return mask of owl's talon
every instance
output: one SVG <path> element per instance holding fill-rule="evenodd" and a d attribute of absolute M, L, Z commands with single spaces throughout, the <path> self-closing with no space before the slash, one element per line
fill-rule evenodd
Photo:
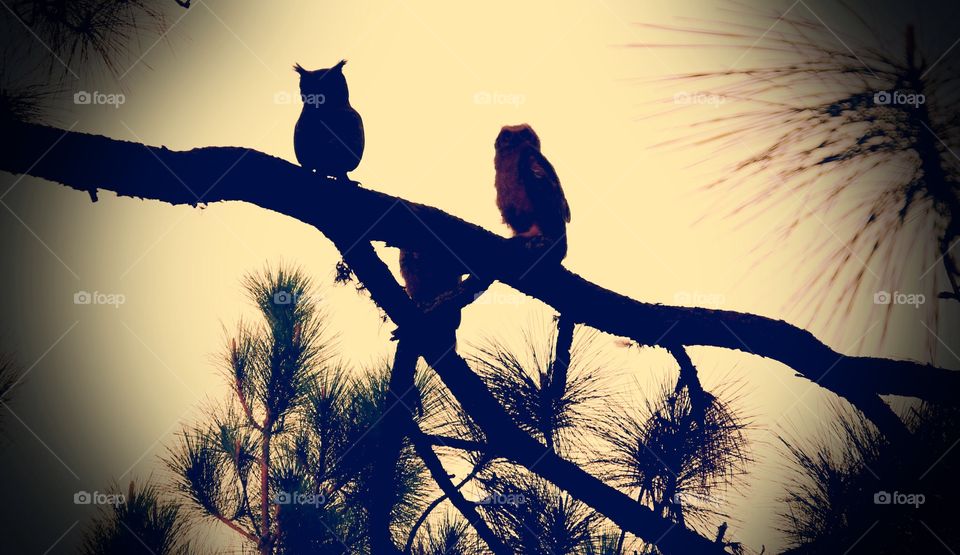
<path fill-rule="evenodd" d="M 541 250 L 548 247 L 549 240 L 545 236 L 541 235 L 537 235 L 528 239 L 527 242 L 528 247 L 535 250 Z"/>
<path fill-rule="evenodd" d="M 360 186 L 360 182 L 352 180 L 344 174 L 340 176 L 336 176 L 336 180 L 339 182 L 354 186 Z"/>

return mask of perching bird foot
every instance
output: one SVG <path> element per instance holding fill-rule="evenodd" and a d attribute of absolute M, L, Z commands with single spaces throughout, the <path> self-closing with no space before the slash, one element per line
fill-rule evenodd
<path fill-rule="evenodd" d="M 510 240 L 513 241 L 531 256 L 535 257 L 538 263 L 547 263 L 560 262 L 565 258 L 567 251 L 567 246 L 565 236 L 559 239 L 542 235 L 530 237 L 516 236 Z"/>
<path fill-rule="evenodd" d="M 294 152 L 302 167 L 315 170 L 322 177 L 330 177 L 342 182 L 359 185 L 346 177 L 347 172 L 353 171 L 360 162 L 365 145 L 362 117 L 350 104 L 347 82 L 342 70 L 347 61 L 343 60 L 332 67 L 309 71 L 298 65 L 293 66 L 300 77 L 300 98 L 303 103 L 302 111 L 294 129 Z"/>
<path fill-rule="evenodd" d="M 358 187 L 362 184 L 360 182 L 352 180 L 345 175 L 337 176 L 336 179 L 338 182 L 343 183 L 357 187 Z"/>
<path fill-rule="evenodd" d="M 542 235 L 537 235 L 530 237 L 524 237 L 524 243 L 525 247 L 531 250 L 541 251 L 550 248 L 552 245 L 548 238 Z"/>

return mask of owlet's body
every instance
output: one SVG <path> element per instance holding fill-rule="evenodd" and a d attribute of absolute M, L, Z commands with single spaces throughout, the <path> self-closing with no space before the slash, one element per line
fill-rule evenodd
<path fill-rule="evenodd" d="M 448 256 L 428 251 L 414 251 L 401 249 L 399 262 L 401 274 L 404 280 L 406 292 L 421 309 L 429 309 L 440 296 L 457 290 L 462 281 L 462 271 L 459 266 L 451 264 Z M 454 333 L 460 323 L 460 309 L 440 309 L 433 312 L 434 323 L 442 330 Z M 455 335 L 451 342 L 455 343 Z"/>
<path fill-rule="evenodd" d="M 346 174 L 358 166 L 364 150 L 364 132 L 362 120 L 358 112 L 350 106 L 348 89 L 343 70 L 346 61 L 341 61 L 332 68 L 309 71 L 296 64 L 294 68 L 300 76 L 300 90 L 303 107 L 294 131 L 294 145 L 296 157 L 302 166 L 323 176 L 330 176 L 347 181 Z"/>
<path fill-rule="evenodd" d="M 562 259 L 566 252 L 566 225 L 571 219 L 570 210 L 558 177 L 553 167 L 540 151 L 540 139 L 528 124 L 502 127 L 495 143 L 495 186 L 497 194 L 496 203 L 504 222 L 511 228 L 515 236 L 528 237 L 542 236 L 551 246 L 556 244 Z"/>

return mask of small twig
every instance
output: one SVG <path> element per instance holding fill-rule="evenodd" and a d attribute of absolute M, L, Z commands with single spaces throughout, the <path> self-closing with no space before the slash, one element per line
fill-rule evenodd
<path fill-rule="evenodd" d="M 223 523 L 252 543 L 257 544 L 260 539 L 246 530 L 231 520 L 221 515 L 217 514 L 213 515 L 216 519 Z"/>
<path fill-rule="evenodd" d="M 258 547 L 261 553 L 268 554 L 272 551 L 272 545 L 273 537 L 271 532 L 270 515 L 270 508 L 271 500 L 269 496 L 269 472 L 271 461 L 271 441 L 273 421 L 268 408 L 262 424 L 262 430 L 260 466 L 260 472 L 261 530 Z"/>
<path fill-rule="evenodd" d="M 952 290 L 952 298 L 960 302 L 960 286 L 956 278 L 958 270 L 950 252 L 950 240 L 945 232 L 941 241 L 942 263 Z M 948 298 L 941 293 L 941 298 Z"/>
<path fill-rule="evenodd" d="M 724 521 L 718 528 L 717 534 L 715 539 L 715 543 L 722 544 L 724 543 L 724 537 L 728 526 L 727 522 Z"/>
<path fill-rule="evenodd" d="M 449 497 L 445 492 L 426 507 L 409 532 L 407 541 L 404 548 L 404 553 L 408 555 L 410 554 L 415 537 L 419 529 L 434 509 L 445 500 Z M 481 459 L 474 465 L 472 469 L 455 487 L 458 492 L 481 471 L 488 461 L 485 457 L 481 457 Z M 431 437 L 422 433 L 422 438 L 429 442 Z"/>
<path fill-rule="evenodd" d="M 572 318 L 561 314 L 557 321 L 557 337 L 555 347 L 554 361 L 552 366 L 550 388 L 551 386 L 551 398 L 555 400 L 561 398 L 566 389 L 569 368 L 571 360 L 571 352 L 574 334 L 575 322 Z"/>
<path fill-rule="evenodd" d="M 243 497 L 243 510 L 240 514 L 246 514 L 256 535 L 259 536 L 261 532 L 258 524 L 254 517 L 250 503 L 249 490 L 247 480 L 245 479 L 241 481 L 241 486 Z"/>
<path fill-rule="evenodd" d="M 845 396 L 850 400 L 854 407 L 861 411 L 893 445 L 908 446 L 914 442 L 915 437 L 909 430 L 907 426 L 891 407 L 877 394 L 858 392 L 856 393 L 849 393 Z"/>
<path fill-rule="evenodd" d="M 669 345 L 665 347 L 679 364 L 680 376 L 677 385 L 677 390 L 685 386 L 690 396 L 693 417 L 702 429 L 707 408 L 710 402 L 710 395 L 704 390 L 699 378 L 697 370 L 683 345 Z"/>
<path fill-rule="evenodd" d="M 512 555 L 512 551 L 499 539 L 477 510 L 475 504 L 465 499 L 459 488 L 452 483 L 439 458 L 434 452 L 430 443 L 417 426 L 411 421 L 412 430 L 410 436 L 416 451 L 430 472 L 433 479 L 454 506 L 464 517 L 477 534 L 495 555 Z"/>

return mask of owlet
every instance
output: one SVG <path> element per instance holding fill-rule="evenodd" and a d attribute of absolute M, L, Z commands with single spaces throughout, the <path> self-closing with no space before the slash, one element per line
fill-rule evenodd
<path fill-rule="evenodd" d="M 561 259 L 566 255 L 566 225 L 571 219 L 570 210 L 558 177 L 552 165 L 541 152 L 540 138 L 528 124 L 521 124 L 502 128 L 495 142 L 495 186 L 497 194 L 496 201 L 504 222 L 511 228 L 515 236 L 528 237 L 541 236 L 552 250 L 556 246 Z"/>
<path fill-rule="evenodd" d="M 451 263 L 448 256 L 430 251 L 416 251 L 401 249 L 399 261 L 401 274 L 405 283 L 405 290 L 414 302 L 422 309 L 429 308 L 443 295 L 457 290 L 462 281 L 462 269 L 457 265 Z M 444 340 L 451 344 L 456 344 L 455 333 L 460 324 L 461 317 L 459 308 L 446 308 L 436 309 L 432 314 L 433 323 L 437 332 L 451 334 Z"/>

